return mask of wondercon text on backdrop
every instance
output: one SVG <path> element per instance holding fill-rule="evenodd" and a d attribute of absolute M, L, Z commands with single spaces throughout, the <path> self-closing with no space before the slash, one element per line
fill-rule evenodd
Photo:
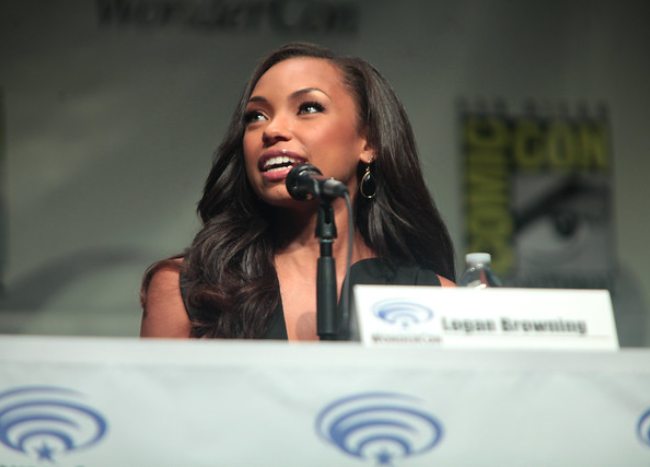
<path fill-rule="evenodd" d="M 354 34 L 359 30 L 360 18 L 360 6 L 354 2 L 313 1 L 307 2 L 296 0 L 257 0 L 251 1 L 217 0 L 96 0 L 98 21 L 101 26 L 131 27 L 141 29 L 165 28 L 173 27 L 197 31 L 222 32 L 246 32 L 268 30 L 279 33 L 331 34 L 342 35 Z"/>

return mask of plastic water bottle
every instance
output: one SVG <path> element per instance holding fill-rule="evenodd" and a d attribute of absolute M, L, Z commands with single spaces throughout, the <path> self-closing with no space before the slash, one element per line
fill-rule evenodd
<path fill-rule="evenodd" d="M 491 268 L 491 256 L 489 253 L 477 252 L 466 254 L 466 268 L 458 281 L 458 285 L 466 287 L 475 288 L 498 287 L 503 285 Z"/>

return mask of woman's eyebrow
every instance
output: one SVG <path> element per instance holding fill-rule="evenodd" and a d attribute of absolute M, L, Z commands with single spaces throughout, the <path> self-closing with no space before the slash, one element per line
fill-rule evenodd
<path fill-rule="evenodd" d="M 306 94 L 313 92 L 318 92 L 323 94 L 329 98 L 330 97 L 326 92 L 319 88 L 315 87 L 306 87 L 308 88 L 303 88 L 295 91 L 291 93 L 289 97 L 292 99 L 294 99 L 303 95 Z"/>
<path fill-rule="evenodd" d="M 248 101 L 248 103 L 255 102 L 269 103 L 268 102 L 268 101 L 265 97 L 261 96 L 251 96 Z"/>

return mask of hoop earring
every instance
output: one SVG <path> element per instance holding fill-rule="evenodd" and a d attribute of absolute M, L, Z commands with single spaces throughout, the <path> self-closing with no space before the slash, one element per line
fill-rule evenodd
<path fill-rule="evenodd" d="M 375 181 L 370 169 L 370 165 L 367 165 L 364 172 L 359 184 L 359 191 L 362 196 L 366 199 L 374 199 L 376 194 L 376 186 Z"/>

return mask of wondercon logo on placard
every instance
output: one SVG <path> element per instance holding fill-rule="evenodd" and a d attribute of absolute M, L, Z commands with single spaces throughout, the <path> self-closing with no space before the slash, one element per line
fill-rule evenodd
<path fill-rule="evenodd" d="M 440 442 L 443 434 L 443 428 L 440 422 L 433 416 L 420 408 L 419 400 L 413 397 L 397 393 L 378 392 L 374 393 L 363 393 L 339 399 L 326 406 L 319 414 L 316 421 L 316 430 L 319 436 L 333 444 L 346 454 L 361 460 L 375 460 L 378 465 L 393 465 L 394 460 L 423 454 L 432 449 Z"/>
<path fill-rule="evenodd" d="M 650 409 L 649 409 L 641 416 L 637 425 L 637 434 L 640 440 L 646 445 L 650 446 Z"/>
<path fill-rule="evenodd" d="M 373 307 L 373 314 L 380 319 L 391 324 L 399 325 L 405 329 L 413 325 L 419 324 L 431 320 L 434 315 L 432 310 L 425 306 L 417 303 L 401 300 L 388 300 L 376 303 Z"/>
<path fill-rule="evenodd" d="M 78 402 L 81 393 L 65 388 L 48 386 L 24 386 L 0 392 L 0 443 L 10 449 L 41 461 L 55 462 L 58 455 L 90 447 L 99 442 L 106 435 L 107 423 L 103 416 L 92 408 Z"/>

